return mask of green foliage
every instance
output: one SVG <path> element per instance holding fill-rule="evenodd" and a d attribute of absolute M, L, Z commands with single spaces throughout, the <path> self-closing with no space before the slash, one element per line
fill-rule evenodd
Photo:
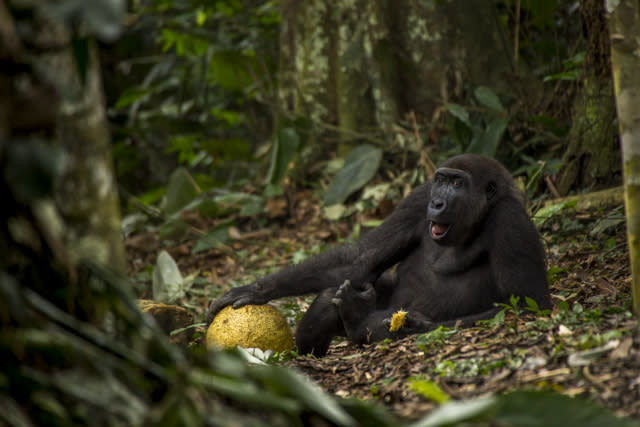
<path fill-rule="evenodd" d="M 582 73 L 584 60 L 586 52 L 582 51 L 569 58 L 562 62 L 564 70 L 565 71 L 544 77 L 544 82 L 548 82 L 556 80 L 564 80 L 575 81 L 579 79 Z"/>
<path fill-rule="evenodd" d="M 169 215 L 173 215 L 190 202 L 200 193 L 200 190 L 191 176 L 185 168 L 178 168 L 171 174 L 167 188 L 165 212 Z"/>
<path fill-rule="evenodd" d="M 412 391 L 413 391 L 439 404 L 445 403 L 450 400 L 450 396 L 439 387 L 437 383 L 427 380 L 423 377 L 410 377 L 407 381 Z"/>
<path fill-rule="evenodd" d="M 350 152 L 345 160 L 344 166 L 331 182 L 324 196 L 324 204 L 330 205 L 344 202 L 349 195 L 361 188 L 370 181 L 377 171 L 382 157 L 382 149 L 367 144 L 356 147 Z"/>
<path fill-rule="evenodd" d="M 499 396 L 493 396 L 457 402 L 450 402 L 438 408 L 422 419 L 412 424 L 411 427 L 478 426 L 494 425 L 540 427 L 564 427 L 568 426 L 595 427 L 603 426 L 620 427 L 629 427 L 636 424 L 635 421 L 622 419 L 594 404 L 579 398 L 573 398 L 550 392 L 530 391 L 518 391 Z"/>
<path fill-rule="evenodd" d="M 196 253 L 214 248 L 217 248 L 224 244 L 229 238 L 229 226 L 227 225 L 216 227 L 216 228 L 210 231 L 204 236 L 198 240 L 192 249 L 192 253 Z"/>
<path fill-rule="evenodd" d="M 474 96 L 470 101 L 473 112 L 461 105 L 452 103 L 447 104 L 447 110 L 455 119 L 449 123 L 449 133 L 462 151 L 490 156 L 495 156 L 510 119 L 501 101 L 494 91 L 487 87 L 481 86 L 475 89 Z"/>
<path fill-rule="evenodd" d="M 420 335 L 416 338 L 415 345 L 421 349 L 427 351 L 434 346 L 440 346 L 445 344 L 448 337 L 456 333 L 458 331 L 453 328 L 446 328 L 442 326 L 438 326 L 438 328 L 428 332 Z"/>
<path fill-rule="evenodd" d="M 212 184 L 234 183 L 253 176 L 256 148 L 268 139 L 274 117 L 270 99 L 275 98 L 274 85 L 278 51 L 279 11 L 277 2 L 266 0 L 229 0 L 205 3 L 195 0 L 155 0 L 133 8 L 138 17 L 135 30 L 157 35 L 153 47 L 142 53 L 143 57 L 126 60 L 127 66 L 134 67 L 130 74 L 140 76 L 135 84 L 123 91 L 115 104 L 115 110 L 127 118 L 127 127 L 117 134 L 118 145 L 132 145 L 154 157 L 163 152 L 175 155 L 178 162 L 191 170 L 210 175 Z M 132 174 L 146 160 L 144 155 L 132 160 L 124 151 L 113 151 L 116 164 L 127 163 L 126 168 L 119 168 L 119 172 Z"/>
<path fill-rule="evenodd" d="M 567 209 L 573 208 L 577 205 L 577 201 L 571 201 L 550 205 L 540 209 L 536 212 L 532 218 L 534 224 L 538 227 L 542 226 L 544 222 L 545 222 L 552 217 Z"/>
<path fill-rule="evenodd" d="M 295 129 L 287 127 L 279 129 L 275 143 L 272 149 L 272 157 L 270 169 L 267 180 L 267 183 L 273 185 L 279 185 L 281 181 L 286 175 L 289 164 L 297 153 L 300 145 L 300 139 L 299 135 Z"/>

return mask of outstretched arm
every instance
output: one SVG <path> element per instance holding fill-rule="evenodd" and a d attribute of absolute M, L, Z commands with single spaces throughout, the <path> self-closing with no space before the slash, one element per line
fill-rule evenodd
<path fill-rule="evenodd" d="M 310 259 L 259 279 L 255 283 L 231 290 L 211 304 L 207 318 L 209 322 L 214 318 L 218 311 L 230 304 L 235 308 L 249 304 L 263 304 L 273 299 L 289 296 L 319 292 L 325 289 L 338 286 L 346 280 L 358 285 L 366 283 L 372 283 L 385 271 L 405 257 L 420 241 L 429 199 L 429 183 L 417 188 L 400 204 L 383 224 L 366 234 L 354 244 L 342 245 Z"/>

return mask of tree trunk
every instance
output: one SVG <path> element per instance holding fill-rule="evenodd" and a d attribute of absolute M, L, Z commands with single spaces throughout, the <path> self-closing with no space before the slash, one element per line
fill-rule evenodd
<path fill-rule="evenodd" d="M 571 190 L 579 188 L 611 186 L 619 183 L 620 172 L 619 151 L 615 121 L 615 107 L 611 74 L 609 40 L 605 13 L 602 0 L 582 0 L 580 4 L 582 20 L 587 42 L 581 89 L 574 103 L 573 123 L 569 136 L 569 145 L 564 155 L 562 172 L 557 186 L 560 194 L 565 195 Z"/>
<path fill-rule="evenodd" d="M 47 21 L 39 23 L 49 37 L 48 43 L 54 43 L 61 48 L 43 57 L 44 61 L 58 78 L 64 94 L 57 129 L 57 141 L 64 151 L 65 158 L 63 170 L 55 192 L 56 201 L 66 226 L 67 244 L 71 257 L 75 260 L 90 259 L 122 273 L 126 273 L 126 263 L 120 228 L 120 215 L 118 194 L 113 169 L 110 135 L 106 117 L 98 57 L 95 43 L 86 39 L 72 41 L 70 33 L 60 22 Z M 86 70 L 82 69 L 82 61 L 86 61 Z"/>
<path fill-rule="evenodd" d="M 305 117 L 312 122 L 312 145 L 320 138 L 324 141 L 335 141 L 338 153 L 343 154 L 352 143 L 365 141 L 380 146 L 396 141 L 402 136 L 395 126 L 413 111 L 421 124 L 430 121 L 435 111 L 462 90 L 461 82 L 468 83 L 472 86 L 483 84 L 499 90 L 506 87 L 505 74 L 513 70 L 507 38 L 502 35 L 503 28 L 496 19 L 494 5 L 480 0 L 440 2 L 413 0 L 399 2 L 388 0 L 372 2 L 368 1 L 287 0 L 282 3 L 279 100 L 282 114 L 285 118 Z"/>
<path fill-rule="evenodd" d="M 621 0 L 617 6 L 609 6 L 612 64 L 617 105 L 619 129 L 622 143 L 623 167 L 628 241 L 632 274 L 633 306 L 635 314 L 640 314 L 640 5 L 637 0 Z"/>
<path fill-rule="evenodd" d="M 64 224 L 63 234 L 72 264 L 82 259 L 90 259 L 122 273 L 126 271 L 124 248 L 121 237 L 119 203 L 113 171 L 110 139 L 101 89 L 101 81 L 95 45 L 85 39 L 73 39 L 64 24 L 43 13 L 34 13 L 33 20 L 21 21 L 20 33 L 12 29 L 13 21 L 7 9 L 0 3 L 4 12 L 0 18 L 0 55 L 16 66 L 2 69 L 5 79 L 0 82 L 0 95 L 5 102 L 0 105 L 0 138 L 7 138 L 8 144 L 16 147 L 24 143 L 19 138 L 30 140 L 46 136 L 45 140 L 55 139 L 63 153 L 62 170 L 55 185 L 55 200 Z M 22 85 L 14 83 L 20 76 L 24 81 Z M 15 39 L 12 46 L 6 42 L 11 36 Z"/>

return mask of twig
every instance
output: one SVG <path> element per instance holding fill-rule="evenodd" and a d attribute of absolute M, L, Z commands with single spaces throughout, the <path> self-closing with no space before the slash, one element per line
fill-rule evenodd
<path fill-rule="evenodd" d="M 544 180 L 548 187 L 554 198 L 559 198 L 561 197 L 553 181 L 549 176 L 544 176 Z"/>

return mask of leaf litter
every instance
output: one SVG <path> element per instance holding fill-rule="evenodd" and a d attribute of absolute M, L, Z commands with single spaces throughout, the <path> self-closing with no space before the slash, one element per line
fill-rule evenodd
<path fill-rule="evenodd" d="M 631 279 L 624 224 L 619 222 L 599 233 L 591 232 L 604 213 L 595 211 L 589 214 L 581 213 L 574 218 L 552 218 L 540 227 L 547 250 L 550 284 L 554 308 L 550 315 L 518 313 L 512 308 L 505 308 L 504 317 L 470 328 L 444 330 L 366 346 L 356 346 L 339 339 L 334 341 L 326 357 L 319 359 L 308 356 L 293 357 L 282 363 L 307 375 L 329 392 L 341 397 L 354 397 L 378 401 L 400 417 L 416 420 L 440 405 L 436 401 L 476 398 L 514 390 L 549 390 L 566 395 L 585 397 L 613 410 L 618 415 L 640 419 L 640 341 L 637 321 L 631 314 Z M 151 296 L 150 268 L 161 250 L 166 250 L 176 261 L 183 275 L 201 272 L 181 304 L 193 311 L 197 322 L 203 321 L 209 301 L 233 286 L 241 285 L 349 239 L 356 224 L 381 218 L 362 215 L 349 221 L 328 221 L 321 216 L 321 208 L 308 191 L 302 191 L 289 202 L 282 198 L 267 206 L 268 220 L 262 221 L 258 218 L 235 218 L 230 249 L 214 248 L 193 254 L 192 250 L 199 237 L 188 233 L 183 239 L 165 240 L 152 231 L 132 236 L 126 240 L 131 278 L 135 278 L 140 298 Z M 295 297 L 274 301 L 293 323 L 309 305 L 310 297 Z M 183 212 L 183 219 L 197 230 L 213 229 L 220 224 L 193 212 Z M 205 331 L 202 325 L 191 344 L 200 345 Z"/>

